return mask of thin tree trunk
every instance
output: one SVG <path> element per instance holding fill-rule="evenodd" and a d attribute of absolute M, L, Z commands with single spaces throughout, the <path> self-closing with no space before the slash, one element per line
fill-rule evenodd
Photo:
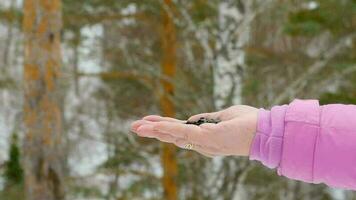
<path fill-rule="evenodd" d="M 162 75 L 172 78 L 175 76 L 176 66 L 176 33 L 175 26 L 171 17 L 168 12 L 168 8 L 172 8 L 172 0 L 164 0 L 164 4 L 166 8 L 163 8 L 162 9 L 163 28 L 162 33 L 162 50 L 163 54 L 161 66 Z M 178 189 L 177 186 L 177 173 L 176 147 L 172 145 L 168 144 L 163 144 L 162 147 L 161 161 L 163 166 L 164 172 L 163 178 L 164 196 L 164 200 L 174 200 L 178 199 L 177 194 Z M 173 103 L 171 99 L 174 94 L 174 85 L 166 80 L 161 80 L 164 91 L 160 99 L 160 104 L 162 115 L 172 117 L 174 117 L 176 113 Z"/>
<path fill-rule="evenodd" d="M 46 1 L 40 0 L 25 0 L 24 5 L 24 19 L 23 24 L 25 48 L 24 63 L 24 121 L 26 129 L 26 135 L 24 147 L 24 157 L 26 196 L 28 200 L 60 200 L 64 199 L 62 157 L 61 141 L 62 123 L 62 114 L 59 95 L 59 81 L 61 61 L 60 44 L 61 26 L 62 28 L 61 1 L 59 0 Z"/>
<path fill-rule="evenodd" d="M 79 57 L 80 55 L 79 48 L 81 40 L 81 34 L 80 29 L 76 30 L 75 31 L 75 36 L 73 49 L 74 49 L 73 65 L 74 83 L 75 93 L 78 97 L 80 95 L 79 92 L 79 69 L 78 71 L 79 63 Z"/>
<path fill-rule="evenodd" d="M 10 61 L 11 49 L 13 37 L 13 29 L 15 18 L 14 20 L 13 13 L 12 14 L 14 8 L 15 10 L 15 1 L 12 1 L 10 6 L 11 14 L 10 20 L 8 21 L 7 38 L 5 42 L 4 52 L 3 57 L 3 65 L 1 68 L 1 69 L 2 74 L 7 74 L 8 71 L 7 70 L 10 66 L 9 67 Z"/>
<path fill-rule="evenodd" d="M 242 70 L 245 64 L 245 53 L 243 49 L 244 45 L 247 43 L 248 37 L 248 33 L 245 31 L 239 31 L 238 26 L 242 26 L 245 19 L 245 12 L 233 3 L 236 1 L 227 0 L 219 2 L 219 38 L 217 42 L 218 52 L 216 60 L 217 62 L 217 66 L 214 71 L 214 76 L 215 84 L 214 93 L 216 100 L 215 105 L 218 110 L 228 106 L 241 103 L 241 80 Z M 233 17 L 234 18 L 233 25 L 228 19 Z M 244 5 L 242 5 L 243 9 Z"/>

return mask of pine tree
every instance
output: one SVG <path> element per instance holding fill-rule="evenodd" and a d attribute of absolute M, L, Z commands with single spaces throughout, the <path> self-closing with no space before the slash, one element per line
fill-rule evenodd
<path fill-rule="evenodd" d="M 11 145 L 9 151 L 9 159 L 6 163 L 5 166 L 5 170 L 4 174 L 6 182 L 5 183 L 6 187 L 10 187 L 15 185 L 19 185 L 23 183 L 23 169 L 20 162 L 21 157 L 20 150 L 18 144 L 18 137 L 16 133 L 14 133 L 11 139 Z"/>
<path fill-rule="evenodd" d="M 24 53 L 24 107 L 23 105 L 25 131 L 26 131 L 24 146 L 24 162 L 26 197 L 29 200 L 60 200 L 65 198 L 64 190 L 63 171 L 63 158 L 62 137 L 63 125 L 62 121 L 61 94 L 60 82 L 62 65 L 61 52 L 62 8 L 61 0 L 50 1 L 30 0 L 25 0 L 23 8 Z"/>
<path fill-rule="evenodd" d="M 24 195 L 24 186 L 23 182 L 24 178 L 24 174 L 23 169 L 21 163 L 21 156 L 19 144 L 18 140 L 18 136 L 15 132 L 13 134 L 10 141 L 10 146 L 8 154 L 9 157 L 7 162 L 4 165 L 4 172 L 3 176 L 4 180 L 4 189 L 0 194 L 0 199 L 3 200 L 22 200 L 25 198 Z"/>

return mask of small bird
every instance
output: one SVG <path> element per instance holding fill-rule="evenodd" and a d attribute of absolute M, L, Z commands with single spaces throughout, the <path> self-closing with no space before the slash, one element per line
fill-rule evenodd
<path fill-rule="evenodd" d="M 214 123 L 216 124 L 220 122 L 220 120 L 214 119 L 209 119 L 202 117 L 197 121 L 188 121 L 184 124 L 191 124 L 199 126 L 202 124 L 207 123 Z"/>

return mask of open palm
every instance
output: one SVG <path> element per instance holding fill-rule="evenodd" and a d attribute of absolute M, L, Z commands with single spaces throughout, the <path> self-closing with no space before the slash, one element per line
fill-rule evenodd
<path fill-rule="evenodd" d="M 193 144 L 194 150 L 206 156 L 212 157 L 215 156 L 226 156 L 230 155 L 247 156 L 256 130 L 258 109 L 248 106 L 236 105 L 221 111 L 210 113 L 204 113 L 192 116 L 187 121 L 196 121 L 203 117 L 210 119 L 219 119 L 221 122 L 217 124 L 208 123 L 198 126 L 189 124 L 185 124 L 186 121 L 154 115 L 147 116 L 140 120 L 136 121 L 132 124 L 132 131 L 142 137 L 155 138 L 163 142 L 171 143 L 181 148 L 184 148 L 186 144 Z"/>

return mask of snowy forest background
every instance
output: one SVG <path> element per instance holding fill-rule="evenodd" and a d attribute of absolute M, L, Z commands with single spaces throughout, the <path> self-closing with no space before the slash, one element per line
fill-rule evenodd
<path fill-rule="evenodd" d="M 136 137 L 128 131 L 130 122 L 148 114 L 162 114 L 184 119 L 196 113 L 213 111 L 239 103 L 268 108 L 273 105 L 287 103 L 296 98 L 318 98 L 323 103 L 347 103 L 356 104 L 356 0 L 350 0 L 128 0 L 25 0 L 27 6 L 20 0 L 0 0 L 0 168 L 1 174 L 0 199 L 10 200 L 33 199 L 62 199 L 77 200 L 81 199 L 130 200 L 182 199 L 189 200 L 319 200 L 356 200 L 356 192 L 329 188 L 322 184 L 316 185 L 293 181 L 277 176 L 276 172 L 246 158 L 227 157 L 210 159 L 193 152 L 180 150 L 153 140 Z M 56 150 L 31 151 L 42 146 L 27 141 L 32 139 L 24 121 L 27 117 L 26 109 L 28 76 L 24 76 L 24 65 L 27 59 L 43 59 L 47 54 L 32 58 L 24 58 L 24 44 L 30 44 L 32 39 L 25 30 L 30 19 L 25 19 L 32 9 L 41 8 L 36 19 L 46 19 L 46 7 L 56 14 L 60 34 L 48 35 L 50 39 L 60 38 L 61 55 L 56 54 L 61 61 L 56 90 L 57 104 L 53 106 L 59 109 L 61 117 L 60 123 L 51 118 L 51 123 L 60 124 L 59 135 L 54 136 L 44 131 L 37 136 L 58 142 Z M 52 158 L 57 161 L 55 170 L 43 164 L 41 168 L 30 168 L 42 163 L 51 163 Z"/>

